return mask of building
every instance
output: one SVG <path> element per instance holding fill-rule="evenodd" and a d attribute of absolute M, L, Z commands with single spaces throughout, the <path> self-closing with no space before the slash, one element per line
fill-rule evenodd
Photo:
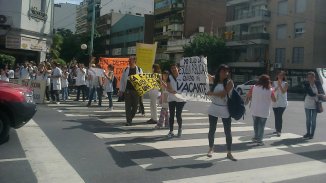
<path fill-rule="evenodd" d="M 325 67 L 326 49 L 326 20 L 325 22 L 326 13 L 324 9 L 326 6 L 326 1 L 320 0 L 286 0 L 270 1 L 269 6 L 273 13 L 272 13 L 269 31 L 271 32 L 270 37 L 271 37 L 269 53 L 269 58 L 271 61 L 271 68 L 275 70 L 278 69 L 284 69 L 287 71 L 289 84 L 292 88 L 300 84 L 306 77 L 306 73 L 320 67 Z"/>
<path fill-rule="evenodd" d="M 255 0 L 257 1 L 249 0 L 227 0 L 226 5 L 227 5 L 226 28 L 225 38 L 227 42 L 226 45 L 232 49 L 232 56 L 233 62 L 229 64 L 234 68 L 233 71 L 234 82 L 241 83 L 254 78 L 258 75 L 266 72 L 266 65 L 268 64 L 269 60 L 268 54 L 270 41 L 270 35 L 268 32 L 271 19 L 271 13 L 268 9 L 268 5 L 269 1 L 263 0 Z"/>
<path fill-rule="evenodd" d="M 85 0 L 81 2 L 80 5 L 77 6 L 76 11 L 76 34 L 82 34 L 87 32 L 88 28 L 87 20 L 88 10 L 88 5 L 87 0 Z"/>
<path fill-rule="evenodd" d="M 8 54 L 16 57 L 17 62 L 22 62 L 26 60 L 31 60 L 39 62 L 46 60 L 46 53 L 48 53 L 50 49 L 52 41 L 52 29 L 53 5 L 53 0 L 34 1 L 18 0 L 13 0 L 9 2 L 5 1 L 0 1 L 0 53 Z"/>
<path fill-rule="evenodd" d="M 326 40 L 326 23 L 323 18 L 326 14 L 322 7 L 326 7 L 326 1 L 314 0 L 275 0 L 271 1 L 261 0 L 228 0 L 227 5 L 226 38 L 227 44 L 232 50 L 234 62 L 229 64 L 233 67 L 234 79 L 235 82 L 240 83 L 252 79 L 261 74 L 266 73 L 274 76 L 276 70 L 282 69 L 287 71 L 290 87 L 292 88 L 298 85 L 304 80 L 306 72 L 313 70 L 318 67 L 324 67 L 323 60 L 326 56 L 326 47 L 324 44 Z"/>
<path fill-rule="evenodd" d="M 154 5 L 154 1 L 152 0 L 101 0 L 101 9 L 100 16 L 113 12 L 123 14 L 129 14 L 143 16 L 146 14 L 153 14 Z"/>
<path fill-rule="evenodd" d="M 208 0 L 155 0 L 154 11 L 155 18 L 154 33 L 154 41 L 158 42 L 158 48 L 156 58 L 156 60 L 170 60 L 179 61 L 183 54 L 183 46 L 189 42 L 192 36 L 200 32 L 204 32 L 216 35 L 219 28 L 225 26 L 225 17 L 226 15 L 225 0 L 214 0 L 216 1 Z"/>
<path fill-rule="evenodd" d="M 76 29 L 76 19 L 75 17 L 76 13 L 77 5 L 68 3 L 61 3 L 57 4 L 54 4 L 54 14 L 53 23 L 54 29 L 59 29 L 63 28 L 64 29 L 68 29 L 75 33 Z"/>

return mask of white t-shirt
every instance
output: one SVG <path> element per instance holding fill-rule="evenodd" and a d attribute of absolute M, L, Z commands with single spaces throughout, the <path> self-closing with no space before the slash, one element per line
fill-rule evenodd
<path fill-rule="evenodd" d="M 305 109 L 316 109 L 316 101 L 318 101 L 318 97 L 317 96 L 313 97 L 312 97 L 307 94 L 304 101 L 304 105 Z M 313 93 L 318 94 L 318 90 L 316 86 L 317 85 L 310 85 L 311 89 L 312 89 Z"/>
<path fill-rule="evenodd" d="M 61 82 L 62 88 L 68 87 L 69 83 L 68 82 L 68 78 L 69 74 L 70 73 L 67 72 L 63 73 L 63 74 L 61 78 Z M 64 75 L 67 74 L 67 78 L 64 78 Z"/>
<path fill-rule="evenodd" d="M 109 80 L 107 77 L 105 80 L 105 91 L 108 92 L 113 92 L 113 82 L 114 76 L 113 71 L 109 71 L 108 75 L 110 75 L 108 76 L 112 75 L 112 80 Z"/>
<path fill-rule="evenodd" d="M 223 97 L 223 98 L 215 96 L 212 96 L 212 102 L 208 109 L 208 114 L 215 117 L 225 118 L 229 118 L 230 116 L 228 109 L 227 102 L 227 96 Z M 216 93 L 220 92 L 224 90 L 224 88 L 223 84 L 217 84 L 214 89 L 213 92 Z"/>
<path fill-rule="evenodd" d="M 79 67 L 76 72 L 77 74 L 76 82 L 76 86 L 86 85 L 86 71 L 88 71 L 84 68 L 82 69 L 84 72 L 81 71 Z"/>
<path fill-rule="evenodd" d="M 271 89 L 263 89 L 263 87 L 261 86 L 254 86 L 253 89 L 252 94 L 251 111 L 252 115 L 257 117 L 266 118 L 270 115 L 270 107 L 272 102 L 271 98 L 272 92 L 273 91 L 271 87 Z"/>
<path fill-rule="evenodd" d="M 4 74 L 0 75 L 0 80 L 4 81 L 9 82 L 9 78 L 5 75 L 7 74 Z"/>
<path fill-rule="evenodd" d="M 11 79 L 13 79 L 15 75 L 15 74 L 14 70 L 9 70 L 8 73 L 8 77 Z"/>
<path fill-rule="evenodd" d="M 287 92 L 283 93 L 282 92 L 280 88 L 278 86 L 278 81 L 274 81 L 273 84 L 273 85 L 275 89 L 274 93 L 275 91 L 276 102 L 273 102 L 272 104 L 273 108 L 282 107 L 286 107 L 288 105 L 287 96 Z M 283 89 L 287 83 L 283 81 L 281 85 L 282 87 Z"/>
<path fill-rule="evenodd" d="M 175 94 L 169 92 L 168 97 L 168 102 L 173 102 L 171 101 L 180 102 L 185 102 L 185 100 L 182 96 L 182 95 L 177 93 Z M 177 83 L 173 76 L 171 75 L 169 75 L 170 84 L 173 90 L 176 91 L 177 91 Z"/>
<path fill-rule="evenodd" d="M 30 79 L 30 73 L 29 72 L 30 68 L 23 68 L 25 67 L 21 68 L 20 73 L 20 79 Z"/>

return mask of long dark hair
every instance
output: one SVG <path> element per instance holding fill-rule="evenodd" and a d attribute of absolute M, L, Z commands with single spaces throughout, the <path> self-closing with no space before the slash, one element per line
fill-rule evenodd
<path fill-rule="evenodd" d="M 161 73 L 160 65 L 158 64 L 153 64 L 152 69 L 153 67 L 153 72 L 156 73 Z"/>
<path fill-rule="evenodd" d="M 220 79 L 220 74 L 221 70 L 230 70 L 229 66 L 225 65 L 226 64 L 221 64 L 215 73 L 214 80 L 213 84 L 211 88 L 211 91 L 213 91 L 217 84 L 221 82 Z M 222 81 L 224 86 L 227 84 L 228 78 L 226 78 Z"/>
<path fill-rule="evenodd" d="M 281 70 L 279 70 L 276 75 L 276 82 L 278 79 L 278 75 L 281 74 L 283 75 L 283 81 L 286 81 L 285 71 Z"/>
<path fill-rule="evenodd" d="M 269 76 L 265 74 L 264 74 L 260 76 L 258 82 L 257 81 L 256 86 L 261 86 L 264 88 L 262 89 L 266 89 L 269 90 L 271 87 L 271 81 Z"/>

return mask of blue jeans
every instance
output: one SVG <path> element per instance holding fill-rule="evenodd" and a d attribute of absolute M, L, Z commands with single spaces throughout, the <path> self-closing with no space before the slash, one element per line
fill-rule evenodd
<path fill-rule="evenodd" d="M 113 106 L 112 96 L 113 92 L 107 92 L 107 94 L 109 101 L 109 108 L 112 108 Z"/>
<path fill-rule="evenodd" d="M 317 113 L 316 109 L 305 109 L 306 119 L 306 125 L 307 131 L 307 135 L 309 135 L 313 137 L 314 135 L 315 130 L 316 126 L 316 123 Z"/>
<path fill-rule="evenodd" d="M 264 134 L 264 130 L 267 119 L 268 118 L 256 117 L 258 116 L 253 116 L 254 126 L 254 133 L 255 133 L 254 137 L 258 142 L 262 142 L 262 141 Z"/>
<path fill-rule="evenodd" d="M 61 91 L 62 96 L 62 100 L 67 100 L 68 98 L 68 87 L 63 87 Z"/>

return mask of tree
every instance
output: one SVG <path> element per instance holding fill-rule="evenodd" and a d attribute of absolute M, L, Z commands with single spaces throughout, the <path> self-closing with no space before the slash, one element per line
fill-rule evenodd
<path fill-rule="evenodd" d="M 198 56 L 207 56 L 208 64 L 208 70 L 210 73 L 215 71 L 218 67 L 220 64 L 227 63 L 231 61 L 230 51 L 229 50 L 226 46 L 224 40 L 216 36 L 212 36 L 206 33 L 203 33 L 199 34 L 194 38 L 190 44 L 184 47 L 184 55 L 185 57 Z"/>
<path fill-rule="evenodd" d="M 54 33 L 53 39 L 52 37 L 53 42 L 51 46 L 51 50 L 50 51 L 52 58 L 56 59 L 60 57 L 60 54 L 61 46 L 63 42 L 63 38 L 60 34 L 56 33 L 55 35 Z"/>
<path fill-rule="evenodd" d="M 16 59 L 15 57 L 8 55 L 4 54 L 0 54 L 0 66 L 3 67 L 4 65 L 13 66 L 14 66 Z"/>

